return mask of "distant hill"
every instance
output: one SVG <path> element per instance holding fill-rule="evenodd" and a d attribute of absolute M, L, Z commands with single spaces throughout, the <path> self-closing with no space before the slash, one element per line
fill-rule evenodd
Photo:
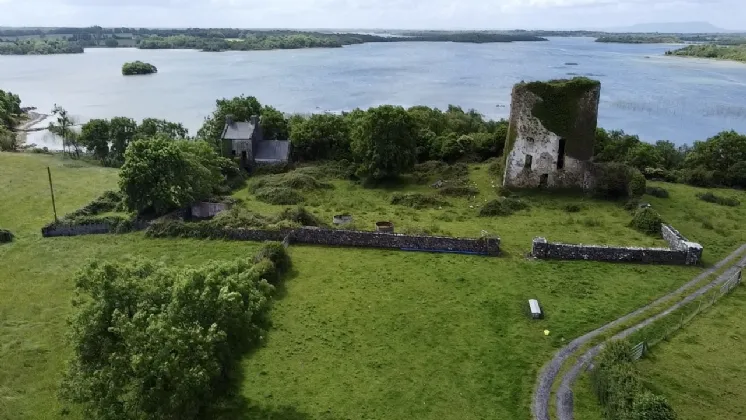
<path fill-rule="evenodd" d="M 627 27 L 610 28 L 606 31 L 613 32 L 640 33 L 725 33 L 743 32 L 744 31 L 731 30 L 718 27 L 707 22 L 664 22 L 660 23 L 643 23 L 634 25 Z"/>

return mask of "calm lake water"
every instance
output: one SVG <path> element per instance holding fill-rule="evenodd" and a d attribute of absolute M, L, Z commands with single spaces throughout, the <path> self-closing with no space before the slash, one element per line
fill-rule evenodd
<path fill-rule="evenodd" d="M 520 81 L 585 75 L 603 81 L 599 126 L 637 134 L 647 141 L 667 139 L 679 144 L 707 138 L 726 128 L 746 132 L 746 64 L 661 56 L 672 45 L 633 45 L 596 43 L 587 38 L 554 38 L 547 42 L 485 44 L 419 43 L 368 44 L 332 49 L 208 53 L 180 50 L 90 49 L 81 55 L 31 56 L 0 56 L 0 88 L 20 94 L 24 106 L 34 106 L 47 113 L 57 102 L 80 120 L 125 116 L 137 119 L 152 117 L 182 122 L 194 135 L 205 117 L 213 111 L 215 99 L 247 94 L 286 112 L 314 112 L 347 110 L 384 104 L 446 106 L 450 103 L 478 110 L 489 117 L 508 117 L 511 86 Z M 159 74 L 139 77 L 122 77 L 121 64 L 137 59 L 158 66 Z M 30 135 L 28 142 L 54 147 L 56 141 L 43 132 Z"/>

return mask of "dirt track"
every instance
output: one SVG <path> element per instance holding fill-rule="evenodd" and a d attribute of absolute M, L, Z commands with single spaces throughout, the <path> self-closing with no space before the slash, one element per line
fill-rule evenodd
<path fill-rule="evenodd" d="M 582 346 L 595 337 L 610 329 L 618 326 L 654 307 L 670 300 L 728 264 L 746 249 L 745 243 L 724 259 L 700 274 L 693 279 L 674 291 L 628 314 L 574 340 L 557 352 L 553 358 L 540 372 L 532 401 L 532 415 L 534 420 L 550 420 L 549 409 L 551 390 L 552 386 L 557 380 L 562 365 Z M 565 376 L 562 380 L 557 397 L 557 412 L 560 419 L 568 420 L 573 418 L 573 402 L 571 386 L 583 366 L 603 347 L 601 343 L 585 353 Z M 686 297 L 683 301 L 661 313 L 650 317 L 617 335 L 613 338 L 621 338 L 670 313 L 678 307 L 699 296 L 711 288 L 725 280 L 731 269 L 707 285 Z M 742 267 L 746 262 L 746 256 L 739 263 Z"/>

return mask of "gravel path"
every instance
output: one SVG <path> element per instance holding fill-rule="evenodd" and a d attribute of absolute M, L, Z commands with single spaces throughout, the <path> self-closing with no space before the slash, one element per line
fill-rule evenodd
<path fill-rule="evenodd" d="M 550 362 L 544 367 L 539 375 L 532 403 L 532 415 L 535 420 L 550 420 L 549 411 L 551 388 L 556 379 L 563 364 L 584 344 L 609 329 L 616 327 L 641 314 L 651 308 L 668 301 L 707 277 L 729 263 L 738 255 L 746 250 L 746 244 L 744 244 L 727 257 L 682 286 L 674 291 L 628 314 L 574 340 L 558 351 Z M 575 376 L 568 380 L 563 380 L 561 391 L 557 397 L 558 414 L 562 420 L 572 419 L 572 395 L 570 386 L 582 367 L 589 360 L 598 352 L 600 348 L 593 353 L 597 346 L 582 355 L 585 359 L 580 359 L 567 375 L 575 372 Z M 642 327 L 645 322 L 652 322 L 658 318 L 654 316 L 631 328 Z M 725 274 L 704 287 L 714 287 Z M 703 288 L 695 292 L 693 299 L 707 291 Z M 741 262 L 746 264 L 746 256 Z M 671 309 L 663 313 L 670 313 Z"/>

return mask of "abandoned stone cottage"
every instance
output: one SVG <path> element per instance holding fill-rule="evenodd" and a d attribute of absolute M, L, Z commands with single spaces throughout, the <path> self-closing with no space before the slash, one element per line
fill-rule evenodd
<path fill-rule="evenodd" d="M 260 117 L 252 116 L 248 122 L 235 122 L 229 115 L 226 119 L 225 127 L 222 134 L 222 152 L 225 157 L 238 158 L 242 167 L 249 169 L 262 164 L 270 164 L 288 162 L 290 153 L 290 142 L 286 140 L 264 140 Z"/>
<path fill-rule="evenodd" d="M 600 94 L 600 82 L 585 78 L 576 78 L 569 80 L 557 80 L 516 84 L 513 88 L 508 138 L 506 144 L 506 161 L 503 186 L 517 188 L 591 188 L 593 183 L 591 159 L 593 155 Z"/>

